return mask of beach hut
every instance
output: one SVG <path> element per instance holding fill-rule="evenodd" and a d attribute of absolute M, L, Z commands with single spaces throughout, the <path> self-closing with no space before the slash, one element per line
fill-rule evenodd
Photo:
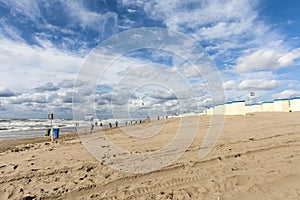
<path fill-rule="evenodd" d="M 270 102 L 263 102 L 262 104 L 262 108 L 263 112 L 274 112 L 274 102 L 272 101 L 268 101 Z"/>
<path fill-rule="evenodd" d="M 225 115 L 232 115 L 232 102 L 227 102 L 224 104 L 225 108 Z"/>
<path fill-rule="evenodd" d="M 213 111 L 213 115 L 224 115 L 225 113 L 225 105 L 224 104 L 221 104 L 214 106 Z"/>
<path fill-rule="evenodd" d="M 232 101 L 231 103 L 231 107 L 232 111 L 231 114 L 234 115 L 243 115 L 247 114 L 245 112 L 245 101 Z"/>
<path fill-rule="evenodd" d="M 253 112 L 252 111 L 252 105 L 250 104 L 246 104 L 245 106 L 245 110 L 246 114 L 249 113 Z"/>
<path fill-rule="evenodd" d="M 289 99 L 275 99 L 274 102 L 274 111 L 277 112 L 289 112 L 290 108 L 289 103 L 290 105 Z"/>
<path fill-rule="evenodd" d="M 290 110 L 293 112 L 300 111 L 300 97 L 293 97 L 295 98 L 290 98 L 289 100 L 290 106 Z"/>
<path fill-rule="evenodd" d="M 212 107 L 210 107 L 210 115 L 214 115 L 214 108 Z"/>
<path fill-rule="evenodd" d="M 256 103 L 258 104 L 253 104 L 252 107 L 252 112 L 263 112 L 262 105 L 261 103 Z"/>
<path fill-rule="evenodd" d="M 210 107 L 206 109 L 206 114 L 210 116 L 211 114 L 212 116 L 212 109 L 213 111 L 212 107 Z"/>

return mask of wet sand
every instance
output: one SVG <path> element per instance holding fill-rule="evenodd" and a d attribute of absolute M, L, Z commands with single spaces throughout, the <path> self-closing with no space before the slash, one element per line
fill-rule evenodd
<path fill-rule="evenodd" d="M 0 199 L 148 199 L 277 199 L 300 199 L 300 113 L 256 113 L 245 116 L 226 116 L 225 123 L 222 133 L 216 145 L 207 157 L 199 159 L 199 151 L 209 125 L 210 118 L 206 116 L 199 116 L 200 122 L 199 130 L 192 144 L 179 159 L 168 166 L 150 173 L 131 173 L 115 170 L 106 165 L 105 158 L 100 162 L 92 156 L 83 145 L 77 134 L 65 134 L 54 143 L 50 142 L 48 137 L 4 141 L 0 141 Z M 174 119 L 161 120 L 149 124 L 145 123 L 119 129 L 105 130 L 106 136 L 117 145 L 131 152 L 140 153 L 155 151 L 161 148 L 171 141 L 180 125 L 180 119 Z M 158 125 L 165 123 L 161 131 L 158 135 L 142 139 L 124 134 L 124 132 L 142 132 Z M 103 150 L 111 148 L 110 146 L 102 146 Z M 119 155 L 110 155 L 117 159 Z"/>

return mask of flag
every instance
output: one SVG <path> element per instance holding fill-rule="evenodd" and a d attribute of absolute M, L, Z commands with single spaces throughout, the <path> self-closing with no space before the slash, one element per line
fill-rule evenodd
<path fill-rule="evenodd" d="M 54 116 L 54 114 L 50 113 L 52 114 L 48 114 L 48 119 L 49 119 L 53 120 Z"/>
<path fill-rule="evenodd" d="M 250 97 L 255 96 L 255 91 L 254 93 L 253 91 L 249 93 L 249 95 Z"/>

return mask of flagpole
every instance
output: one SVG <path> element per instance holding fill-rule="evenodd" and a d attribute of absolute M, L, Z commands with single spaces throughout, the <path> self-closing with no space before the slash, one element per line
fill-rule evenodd
<path fill-rule="evenodd" d="M 251 99 L 251 94 L 249 92 L 249 98 L 250 106 L 252 104 Z"/>
<path fill-rule="evenodd" d="M 249 93 L 249 103 L 252 104 L 252 97 L 255 96 L 255 92 L 251 91 Z"/>

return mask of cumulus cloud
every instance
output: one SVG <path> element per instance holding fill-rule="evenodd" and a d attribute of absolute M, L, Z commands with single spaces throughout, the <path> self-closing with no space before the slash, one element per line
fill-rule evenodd
<path fill-rule="evenodd" d="M 230 90 L 235 88 L 236 86 L 237 85 L 235 80 L 230 80 L 226 82 L 223 84 L 224 89 L 226 90 Z"/>
<path fill-rule="evenodd" d="M 46 94 L 38 93 L 33 94 L 25 93 L 27 94 L 22 94 L 17 96 L 11 97 L 6 101 L 11 104 L 15 104 L 32 103 L 40 103 L 42 104 L 49 103 L 53 97 L 54 96 Z"/>
<path fill-rule="evenodd" d="M 44 49 L 37 47 L 5 39 L 0 36 L 2 44 L 0 47 L 0 64 L 1 74 L 0 85 L 5 86 L 11 88 L 15 90 L 22 90 L 31 88 L 37 84 L 41 84 L 46 81 L 50 81 L 54 82 L 53 79 L 57 82 L 68 78 L 70 79 L 74 79 L 82 61 L 82 58 L 75 55 L 70 54 L 58 49 L 50 48 Z"/>
<path fill-rule="evenodd" d="M 290 66 L 295 60 L 300 58 L 300 49 L 298 48 L 299 49 L 294 49 L 290 51 L 282 51 L 274 49 L 259 49 L 256 51 L 252 53 L 237 59 L 237 65 L 234 69 L 238 72 L 247 72 L 255 70 L 275 70 L 286 67 Z"/>
<path fill-rule="evenodd" d="M 61 101 L 62 104 L 69 104 L 73 102 L 72 93 L 70 92 L 66 92 L 58 94 L 58 98 L 57 96 L 58 101 Z"/>
<path fill-rule="evenodd" d="M 62 81 L 58 83 L 58 87 L 63 88 L 76 88 L 81 87 L 87 84 L 87 82 L 86 81 L 82 81 L 77 79 L 78 80 L 62 80 Z"/>
<path fill-rule="evenodd" d="M 97 97 L 98 101 L 98 104 L 101 105 L 107 104 L 110 105 L 110 104 L 115 105 L 122 106 L 128 103 L 129 96 L 126 94 L 111 92 L 109 93 L 105 93 L 101 94 Z"/>
<path fill-rule="evenodd" d="M 9 89 L 4 87 L 0 87 L 0 97 L 8 97 L 15 96 L 15 94 Z"/>
<path fill-rule="evenodd" d="M 242 81 L 239 85 L 239 89 L 242 90 L 272 90 L 278 87 L 278 82 L 275 80 L 269 80 L 259 79 L 255 80 L 255 79 L 253 80 L 246 80 Z"/>
<path fill-rule="evenodd" d="M 122 4 L 129 7 L 135 5 L 141 6 L 150 18 L 163 21 L 167 28 L 185 33 L 199 41 L 203 42 L 206 41 L 213 42 L 218 51 L 223 51 L 227 49 L 245 47 L 251 44 L 256 45 L 270 44 L 274 39 L 278 40 L 282 37 L 274 31 L 270 30 L 269 26 L 259 19 L 259 14 L 257 9 L 258 5 L 258 1 L 238 0 L 213 0 L 207 1 L 189 0 L 185 1 L 177 0 L 155 1 L 122 0 Z M 223 44 L 228 42 L 228 45 L 219 47 L 219 44 Z"/>
<path fill-rule="evenodd" d="M 173 92 L 167 91 L 163 91 L 159 90 L 154 93 L 150 93 L 149 96 L 155 99 L 158 99 L 166 101 L 169 100 L 177 100 L 177 98 L 176 94 L 171 93 Z"/>
<path fill-rule="evenodd" d="M 148 16 L 153 19 L 162 21 L 168 28 L 179 31 L 188 35 L 205 45 L 205 49 L 211 54 L 211 58 L 218 62 L 226 64 L 233 63 L 235 72 L 247 72 L 255 70 L 274 70 L 290 66 L 300 57 L 299 49 L 291 49 L 287 50 L 287 46 L 284 42 L 284 37 L 275 29 L 260 18 L 259 1 L 237 0 L 215 0 L 207 1 L 189 0 L 185 1 L 177 0 L 155 1 L 125 0 L 119 0 L 122 4 L 129 7 L 134 6 L 138 6 L 142 7 Z M 256 49 L 250 53 L 249 48 Z M 190 71 L 191 76 L 197 74 Z M 243 51 L 248 53 L 242 54 Z"/>
<path fill-rule="evenodd" d="M 60 87 L 65 88 L 73 88 L 74 86 L 75 81 L 73 80 L 64 80 L 58 83 L 59 88 Z"/>
<path fill-rule="evenodd" d="M 52 82 L 47 82 L 47 83 L 41 86 L 34 88 L 35 91 L 40 92 L 55 91 L 59 90 L 59 87 L 54 85 Z"/>
<path fill-rule="evenodd" d="M 286 90 L 282 91 L 283 92 L 273 94 L 272 97 L 274 99 L 289 98 L 297 96 L 300 96 L 300 91 L 290 90 Z"/>

